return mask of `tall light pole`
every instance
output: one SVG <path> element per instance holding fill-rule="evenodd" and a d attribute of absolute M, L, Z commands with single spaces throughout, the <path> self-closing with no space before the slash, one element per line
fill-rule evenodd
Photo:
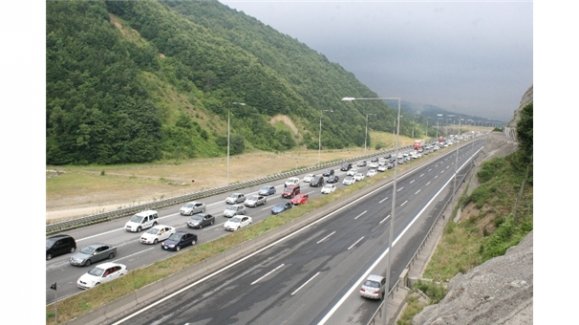
<path fill-rule="evenodd" d="M 321 145 L 321 140 L 322 122 L 322 118 L 323 112 L 333 112 L 333 110 L 320 110 L 319 130 L 319 141 L 318 158 L 318 166 L 320 163 Z"/>
<path fill-rule="evenodd" d="M 230 181 L 230 158 L 229 160 L 230 154 L 230 117 L 231 107 L 229 107 L 228 114 L 227 138 L 227 185 L 229 185 Z M 247 104 L 240 102 L 232 102 L 232 106 L 233 105 L 245 106 Z"/>
<path fill-rule="evenodd" d="M 395 164 L 394 173 L 393 187 L 392 198 L 392 202 L 391 215 L 389 225 L 388 248 L 388 253 L 386 257 L 387 261 L 386 282 L 386 286 L 387 294 L 389 291 L 390 280 L 391 274 L 391 262 L 393 235 L 396 203 L 397 181 L 397 169 L 398 161 L 397 159 Z M 366 98 L 343 97 L 341 101 L 368 100 L 377 100 L 381 101 L 390 100 L 396 100 L 398 103 L 397 126 L 396 133 L 396 159 L 398 158 L 400 147 L 400 141 L 399 137 L 400 127 L 400 120 L 401 98 L 399 97 Z M 387 310 L 384 319 L 388 322 L 387 315 Z"/>
<path fill-rule="evenodd" d="M 376 116 L 376 114 L 366 114 L 366 127 L 365 136 L 364 149 L 364 153 L 366 153 L 367 148 L 367 144 L 368 128 L 368 117 L 371 116 Z"/>

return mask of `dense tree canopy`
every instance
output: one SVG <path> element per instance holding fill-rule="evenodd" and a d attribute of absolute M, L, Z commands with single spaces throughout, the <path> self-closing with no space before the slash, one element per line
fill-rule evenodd
<path fill-rule="evenodd" d="M 382 102 L 340 102 L 343 96 L 377 97 L 350 73 L 291 37 L 280 33 L 254 19 L 214 1 L 48 1 L 47 6 L 47 164 L 143 162 L 166 158 L 182 159 L 198 156 L 225 155 L 223 140 L 229 111 L 236 154 L 252 148 L 264 150 L 287 150 L 299 145 L 317 148 L 320 110 L 333 109 L 334 113 L 323 116 L 324 130 L 322 137 L 325 148 L 339 148 L 364 145 L 365 114 L 376 114 L 369 124 L 373 130 L 392 131 L 395 124 L 395 113 Z M 289 117 L 299 129 L 299 135 L 270 122 L 271 117 L 282 114 Z M 409 134 L 411 127 L 402 124 L 401 132 Z M 246 103 L 235 106 L 233 102 Z"/>

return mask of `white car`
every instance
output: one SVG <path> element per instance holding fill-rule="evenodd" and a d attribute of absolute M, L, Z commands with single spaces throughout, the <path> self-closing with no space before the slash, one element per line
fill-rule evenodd
<path fill-rule="evenodd" d="M 194 202 L 196 201 L 187 203 L 180 208 L 180 214 L 182 215 L 186 215 L 190 216 L 197 213 L 203 213 L 206 211 L 206 207 L 204 203 L 200 202 Z"/>
<path fill-rule="evenodd" d="M 376 169 L 371 169 L 367 172 L 366 176 L 369 177 L 375 176 L 377 173 Z"/>
<path fill-rule="evenodd" d="M 321 190 L 321 193 L 324 194 L 329 194 L 335 191 L 336 189 L 336 185 L 334 184 L 325 184 Z"/>
<path fill-rule="evenodd" d="M 353 168 L 349 170 L 348 170 L 346 174 L 348 176 L 354 176 L 358 171 L 358 169 L 357 168 Z"/>
<path fill-rule="evenodd" d="M 151 244 L 155 245 L 159 242 L 163 241 L 170 237 L 176 231 L 174 227 L 165 225 L 156 225 L 141 235 L 140 242 L 144 244 Z"/>
<path fill-rule="evenodd" d="M 380 165 L 377 169 L 378 172 L 383 172 L 387 170 L 387 166 L 385 165 Z"/>
<path fill-rule="evenodd" d="M 236 215 L 240 215 L 246 212 L 246 208 L 245 206 L 241 204 L 237 204 L 237 205 L 230 206 L 225 209 L 224 212 L 224 216 L 230 218 Z"/>
<path fill-rule="evenodd" d="M 127 274 L 127 270 L 126 265 L 112 262 L 106 262 L 108 263 L 103 263 L 96 266 L 80 277 L 77 281 L 77 286 L 82 289 L 87 289 L 92 288 L 100 284 L 114 280 L 122 276 Z"/>
<path fill-rule="evenodd" d="M 303 178 L 302 182 L 310 184 L 314 176 L 314 174 L 308 174 Z"/>
<path fill-rule="evenodd" d="M 232 193 L 231 195 L 226 198 L 225 202 L 226 204 L 230 204 L 243 203 L 246 199 L 245 195 L 242 193 Z"/>
<path fill-rule="evenodd" d="M 224 224 L 224 229 L 228 231 L 235 231 L 239 230 L 239 229 L 249 225 L 252 223 L 252 218 L 248 216 L 242 215 L 237 215 L 239 216 L 235 216 L 226 222 Z"/>
<path fill-rule="evenodd" d="M 353 176 L 348 176 L 342 181 L 343 185 L 350 185 L 355 183 L 356 181 Z"/>
<path fill-rule="evenodd" d="M 125 225 L 124 230 L 131 232 L 139 232 L 143 230 L 143 229 L 147 229 L 157 225 L 158 213 L 154 210 L 146 210 L 148 211 L 143 211 L 133 215 L 130 219 Z"/>
<path fill-rule="evenodd" d="M 364 174 L 360 173 L 356 173 L 353 177 L 356 181 L 360 181 L 364 179 L 365 178 Z"/>
<path fill-rule="evenodd" d="M 284 186 L 285 187 L 292 185 L 298 185 L 300 181 L 301 180 L 297 177 L 290 177 L 285 181 Z"/>
<path fill-rule="evenodd" d="M 377 168 L 379 164 L 377 163 L 379 162 L 370 162 L 368 165 L 369 168 Z"/>

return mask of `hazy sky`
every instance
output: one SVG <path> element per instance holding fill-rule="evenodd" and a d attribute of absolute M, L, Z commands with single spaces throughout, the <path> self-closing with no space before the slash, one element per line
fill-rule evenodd
<path fill-rule="evenodd" d="M 380 96 L 395 96 L 414 103 L 436 105 L 451 111 L 506 121 L 510 120 L 524 93 L 533 82 L 533 6 L 531 1 L 415 1 L 274 1 L 218 0 L 230 7 L 242 11 L 281 32 L 293 37 L 326 56 L 331 61 L 341 65 Z"/>

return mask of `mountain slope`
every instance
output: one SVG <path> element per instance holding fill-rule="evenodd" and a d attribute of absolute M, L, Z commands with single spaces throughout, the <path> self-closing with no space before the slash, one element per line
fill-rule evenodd
<path fill-rule="evenodd" d="M 383 103 L 346 103 L 339 101 L 343 96 L 376 97 L 350 73 L 298 41 L 280 33 L 254 19 L 214 1 L 48 1 L 47 8 L 47 164 L 147 162 L 162 159 L 177 159 L 224 155 L 226 151 L 227 115 L 231 111 L 231 151 L 233 155 L 246 149 L 287 150 L 299 145 L 317 148 L 321 110 L 333 110 L 322 115 L 324 126 L 322 138 L 323 147 L 334 148 L 361 145 L 364 141 L 365 113 L 378 114 L 370 123 L 370 128 L 377 130 L 393 130 L 396 114 Z M 280 116 L 289 123 L 276 123 Z"/>

